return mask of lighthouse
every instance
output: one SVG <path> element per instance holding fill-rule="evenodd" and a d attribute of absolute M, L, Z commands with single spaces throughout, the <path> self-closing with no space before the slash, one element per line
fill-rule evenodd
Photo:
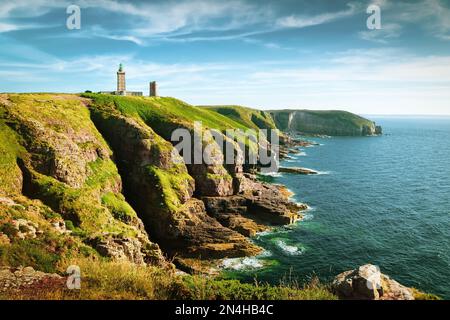
<path fill-rule="evenodd" d="M 117 87 L 116 91 L 100 91 L 100 93 L 104 94 L 108 94 L 126 96 L 143 96 L 143 93 L 139 91 L 127 91 L 126 88 L 126 83 L 125 72 L 122 63 L 119 63 L 119 68 L 117 72 Z"/>
<path fill-rule="evenodd" d="M 119 69 L 117 72 L 117 90 L 118 95 L 126 95 L 126 87 L 125 74 L 122 64 L 119 65 Z"/>

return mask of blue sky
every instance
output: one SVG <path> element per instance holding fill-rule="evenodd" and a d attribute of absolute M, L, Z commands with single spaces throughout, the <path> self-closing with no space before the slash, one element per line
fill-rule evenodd
<path fill-rule="evenodd" d="M 127 77 L 127 89 L 148 92 L 148 81 L 157 80 L 162 96 L 174 96 L 195 105 L 237 104 L 266 109 L 293 108 L 326 109 L 342 109 L 362 114 L 450 114 L 450 3 L 446 0 L 418 0 L 414 1 L 372 0 L 363 1 L 241 0 L 220 1 L 196 0 L 160 1 L 78 0 L 0 0 L 0 92 L 27 92 L 31 91 L 72 92 L 114 90 L 118 64 L 123 62 Z M 382 30 L 369 30 L 366 25 L 367 8 L 371 3 L 381 7 Z M 81 9 L 81 30 L 66 29 L 66 7 L 76 3 Z"/>

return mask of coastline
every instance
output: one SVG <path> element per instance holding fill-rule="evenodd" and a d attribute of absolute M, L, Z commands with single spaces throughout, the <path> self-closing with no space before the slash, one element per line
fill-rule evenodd
<path fill-rule="evenodd" d="M 267 183 L 278 188 L 283 196 L 291 203 L 298 206 L 298 219 L 288 224 L 276 226 L 266 226 L 266 230 L 257 232 L 256 234 L 248 238 L 252 241 L 258 237 L 276 232 L 276 228 L 285 228 L 305 220 L 309 218 L 306 212 L 313 210 L 307 203 L 296 201 L 292 198 L 297 194 L 283 184 L 271 182 L 263 177 L 277 177 L 284 173 L 279 171 L 272 173 L 257 173 L 256 180 L 262 183 Z M 250 255 L 242 257 L 220 259 L 215 265 L 217 274 L 222 274 L 231 270 L 235 271 L 258 270 L 268 267 L 258 258 L 264 258 L 269 256 L 273 253 L 264 248 L 262 252 L 256 255 Z M 280 154 L 280 160 L 284 160 L 289 159 L 290 155 L 300 154 L 304 151 L 299 148 L 304 148 L 318 146 L 319 144 L 315 142 L 288 136 Z M 295 255 L 302 253 L 304 249 L 288 245 L 280 240 L 278 246 L 282 249 Z M 302 175 L 315 174 L 321 174 L 313 169 L 299 168 L 295 168 L 296 170 L 290 172 L 283 171 L 289 174 L 298 174 Z"/>

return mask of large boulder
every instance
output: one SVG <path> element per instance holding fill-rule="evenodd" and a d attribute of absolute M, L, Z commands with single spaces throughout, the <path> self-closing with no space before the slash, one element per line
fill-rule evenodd
<path fill-rule="evenodd" d="M 336 276 L 332 284 L 334 292 L 342 299 L 376 300 L 414 300 L 413 290 L 402 285 L 385 274 L 382 274 L 377 266 L 370 264 L 366 264 L 356 269 L 344 272 Z"/>

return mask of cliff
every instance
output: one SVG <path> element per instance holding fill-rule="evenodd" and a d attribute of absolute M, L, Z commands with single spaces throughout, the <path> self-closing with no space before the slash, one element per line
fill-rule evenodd
<path fill-rule="evenodd" d="M 315 134 L 335 136 L 364 136 L 377 135 L 382 133 L 382 128 L 371 121 L 349 112 L 341 111 L 323 111 L 301 110 L 271 110 L 270 113 L 278 129 L 287 132 L 298 132 L 308 134 Z"/>
<path fill-rule="evenodd" d="M 57 94 L 2 94 L 0 98 L 1 183 L 0 188 L 0 262 L 13 267 L 28 265 L 39 270 L 54 271 L 59 262 L 74 256 L 96 256 L 139 264 L 170 266 L 169 260 L 181 267 L 191 271 L 193 259 L 204 261 L 257 254 L 262 250 L 246 238 L 273 225 L 288 224 L 299 218 L 299 207 L 290 202 L 282 188 L 258 182 L 254 176 L 244 171 L 251 169 L 243 158 L 231 165 L 224 165 L 225 151 L 216 144 L 206 128 L 213 128 L 223 132 L 227 129 L 249 129 L 249 124 L 208 109 L 195 107 L 173 98 L 124 97 L 94 94 L 79 95 Z M 201 121 L 203 126 L 202 146 L 212 148 L 214 155 L 209 163 L 195 164 L 185 163 L 172 143 L 171 134 L 175 129 L 184 128 L 194 137 L 193 121 Z M 237 156 L 243 153 L 239 145 L 223 138 Z M 246 141 L 245 149 L 256 149 L 256 142 Z M 36 253 L 34 258 L 30 256 L 30 250 Z"/>
<path fill-rule="evenodd" d="M 247 128 L 258 130 L 259 129 L 275 129 L 276 127 L 275 123 L 270 114 L 270 113 L 260 110 L 245 107 L 241 106 L 204 106 L 202 107 L 207 108 L 227 117 L 240 124 Z"/>

